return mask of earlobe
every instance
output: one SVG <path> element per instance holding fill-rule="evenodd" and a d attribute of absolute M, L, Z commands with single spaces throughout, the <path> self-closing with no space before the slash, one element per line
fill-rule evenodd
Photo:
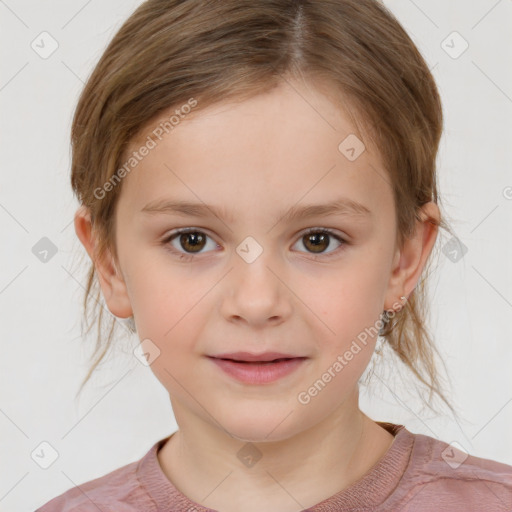
<path fill-rule="evenodd" d="M 132 316 L 133 314 L 127 291 L 126 283 L 121 273 L 117 268 L 114 259 L 108 249 L 101 258 L 96 253 L 96 236 L 92 227 L 90 212 L 85 206 L 81 206 L 75 214 L 74 219 L 75 232 L 93 262 L 104 299 L 110 312 L 114 315 L 121 318 L 126 318 Z"/>
<path fill-rule="evenodd" d="M 420 212 L 420 219 L 416 223 L 416 230 L 412 237 L 405 241 L 401 250 L 397 250 L 392 271 L 385 303 L 385 309 L 397 309 L 392 306 L 398 301 L 400 296 L 409 296 L 416 286 L 437 238 L 440 213 L 437 204 L 430 202 L 423 206 Z"/>

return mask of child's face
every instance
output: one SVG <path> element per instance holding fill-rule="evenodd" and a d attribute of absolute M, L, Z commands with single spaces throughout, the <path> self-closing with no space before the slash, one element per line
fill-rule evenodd
<path fill-rule="evenodd" d="M 170 394 L 177 422 L 199 421 L 243 439 L 280 440 L 307 429 L 333 414 L 343 402 L 353 407 L 358 381 L 372 356 L 382 308 L 389 308 L 407 291 L 393 271 L 400 255 L 395 247 L 396 223 L 392 191 L 378 154 L 368 148 L 352 162 L 337 147 L 355 130 L 346 117 L 320 94 L 294 83 L 242 103 L 217 105 L 186 118 L 151 150 L 124 180 L 116 214 L 119 265 L 124 281 L 104 291 L 110 310 L 118 316 L 134 315 L 140 340 L 149 339 L 161 352 L 150 366 Z M 270 351 L 306 357 L 293 372 L 277 380 L 260 384 L 242 383 L 219 368 L 208 356 L 239 351 L 259 353 Z M 369 209 L 369 214 L 335 214 L 279 220 L 291 208 L 326 204 L 341 199 L 357 202 Z M 226 215 L 220 218 L 208 212 L 204 216 L 144 212 L 144 207 L 155 201 L 184 201 L 210 206 Z M 347 242 L 341 246 L 335 236 L 304 238 L 306 228 L 328 228 Z M 204 239 L 178 236 L 168 243 L 163 242 L 175 229 L 193 227 Z M 356 337 L 371 328 L 365 344 Z M 309 390 L 320 380 L 320 391 Z M 155 123 L 141 139 L 151 133 Z"/>

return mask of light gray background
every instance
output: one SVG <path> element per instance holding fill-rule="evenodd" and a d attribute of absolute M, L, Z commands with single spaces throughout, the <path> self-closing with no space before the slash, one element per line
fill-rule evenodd
<path fill-rule="evenodd" d="M 31 511 L 74 485 L 96 478 L 143 456 L 153 443 L 177 429 L 166 391 L 147 367 L 142 366 L 123 344 L 99 371 L 78 402 L 73 399 L 86 370 L 93 339 L 80 339 L 81 303 L 85 275 L 76 264 L 77 253 L 83 252 L 71 224 L 76 205 L 69 184 L 69 132 L 73 110 L 84 83 L 108 42 L 140 1 L 131 0 L 47 1 L 0 0 L 0 74 L 1 136 L 0 227 L 3 243 L 0 253 L 1 381 L 0 422 L 1 434 L 0 510 Z M 421 404 L 406 394 L 403 385 L 393 389 L 384 371 L 375 381 L 373 395 L 362 394 L 361 407 L 372 419 L 405 424 L 409 430 L 459 444 L 471 454 L 512 464 L 512 327 L 512 66 L 512 1 L 387 0 L 387 4 L 397 16 L 427 59 L 441 91 L 446 121 L 438 163 L 443 204 L 460 241 L 468 248 L 465 255 L 455 263 L 440 250 L 448 235 L 439 240 L 439 263 L 431 286 L 433 331 L 453 385 L 451 397 L 461 410 L 462 420 L 420 412 Z M 44 60 L 30 46 L 43 30 L 49 32 L 60 46 L 51 56 Z M 42 469 L 30 455 L 45 441 L 51 444 L 60 456 L 48 469 Z M 59 249 L 56 255 L 43 264 L 31 250 L 42 237 L 48 237 Z M 470 44 L 463 54 L 454 59 L 441 46 L 445 39 L 455 53 L 462 41 L 448 37 L 455 30 Z"/>

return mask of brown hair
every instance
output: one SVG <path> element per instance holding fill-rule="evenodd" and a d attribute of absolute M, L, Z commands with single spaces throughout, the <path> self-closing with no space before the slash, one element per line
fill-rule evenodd
<path fill-rule="evenodd" d="M 431 72 L 415 45 L 391 12 L 376 0 L 199 0 L 146 0 L 125 22 L 109 44 L 89 78 L 78 102 L 72 125 L 71 185 L 80 203 L 89 209 L 97 240 L 97 255 L 101 258 L 108 249 L 116 261 L 114 213 L 122 185 L 121 181 L 99 200 L 95 192 L 112 178 L 124 160 L 129 146 L 158 116 L 195 98 L 199 109 L 230 98 L 241 100 L 270 90 L 289 77 L 306 77 L 313 83 L 330 85 L 329 91 L 337 91 L 337 105 L 348 99 L 347 109 L 366 146 L 371 142 L 380 152 L 393 190 L 397 219 L 397 243 L 401 245 L 413 232 L 420 207 L 430 201 L 438 203 L 436 159 L 443 121 L 441 101 Z M 434 392 L 454 411 L 442 392 L 434 358 L 437 351 L 426 327 L 428 308 L 425 285 L 428 264 L 423 276 L 402 310 L 382 329 L 382 335 L 398 357 L 429 390 L 429 407 Z M 107 341 L 103 341 L 103 312 L 99 302 L 101 291 L 91 264 L 84 299 L 84 318 L 90 320 L 87 333 L 96 322 L 98 334 L 94 355 L 98 355 L 80 390 L 104 356 L 112 342 L 116 321 L 111 315 Z M 438 225 L 451 233 L 443 217 Z M 94 309 L 89 319 L 88 306 L 92 297 Z"/>

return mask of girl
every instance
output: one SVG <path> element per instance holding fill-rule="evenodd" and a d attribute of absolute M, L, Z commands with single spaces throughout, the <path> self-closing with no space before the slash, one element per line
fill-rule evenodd
<path fill-rule="evenodd" d="M 69 511 L 342 511 L 512 510 L 512 466 L 464 454 L 457 446 L 408 431 L 403 425 L 370 420 L 358 406 L 358 384 L 373 355 L 379 336 L 429 390 L 450 405 L 440 388 L 433 360 L 435 349 L 426 328 L 425 273 L 440 227 L 449 230 L 439 210 L 435 163 L 442 127 L 442 108 L 436 85 L 422 56 L 393 15 L 376 0 L 233 0 L 211 1 L 148 0 L 135 11 L 115 36 L 86 84 L 73 119 L 72 185 L 81 205 L 75 216 L 75 231 L 92 260 L 86 298 L 96 285 L 112 315 L 127 320 L 142 341 L 136 356 L 149 366 L 168 392 L 179 430 L 154 444 L 142 459 L 69 490 L 39 508 L 40 512 Z"/>

